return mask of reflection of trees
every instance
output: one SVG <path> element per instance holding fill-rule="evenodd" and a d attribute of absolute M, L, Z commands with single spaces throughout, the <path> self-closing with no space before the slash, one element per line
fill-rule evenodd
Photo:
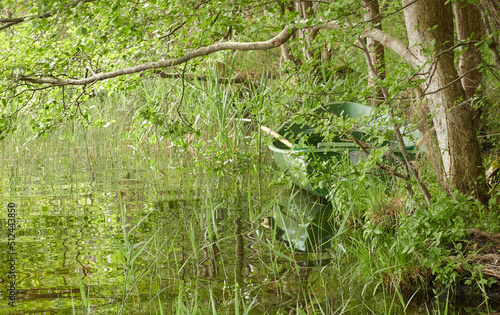
<path fill-rule="evenodd" d="M 235 275 L 239 278 L 241 278 L 243 274 L 242 272 L 244 263 L 244 242 L 243 235 L 241 231 L 242 229 L 241 222 L 241 218 L 237 217 L 233 222 L 235 226 L 234 232 L 236 244 L 235 255 Z"/>
<path fill-rule="evenodd" d="M 214 236 L 211 242 L 202 247 L 203 258 L 200 262 L 201 267 L 203 271 L 200 273 L 200 277 L 214 277 L 218 274 L 217 263 L 217 259 L 220 255 L 218 246 L 217 245 L 217 241 Z"/>
<path fill-rule="evenodd" d="M 282 248 L 273 242 L 265 242 L 271 249 L 273 260 L 271 264 L 276 271 L 261 284 L 260 289 L 264 294 L 259 294 L 258 302 L 267 309 L 279 309 L 285 312 L 294 312 L 298 309 L 306 310 L 313 309 L 314 304 L 321 304 L 321 309 L 333 311 L 333 300 L 323 292 L 330 290 L 322 286 L 318 291 L 318 284 L 324 281 L 319 267 L 327 265 L 333 261 L 325 249 L 329 248 L 333 229 L 328 219 L 331 214 L 332 209 L 330 204 L 309 194 L 295 191 L 284 191 L 279 199 L 279 203 L 273 207 L 273 215 L 265 218 L 262 226 L 268 231 L 263 236 L 267 235 L 269 240 L 276 240 L 287 246 Z M 297 240 L 302 240 L 303 250 L 297 248 Z M 278 252 L 292 260 L 281 259 Z M 272 233 L 272 237 L 267 233 Z"/>
<path fill-rule="evenodd" d="M 264 218 L 261 224 L 264 228 L 273 231 L 275 239 L 283 243 L 288 247 L 296 251 L 320 253 L 331 247 L 331 239 L 334 234 L 334 228 L 333 224 L 329 219 L 331 213 L 331 209 L 325 209 L 325 211 L 307 215 L 295 215 L 284 209 L 275 206 L 274 212 L 274 216 Z"/>
<path fill-rule="evenodd" d="M 248 266 L 248 270 L 247 270 L 249 274 L 253 273 L 255 268 L 254 267 L 251 263 L 254 259 L 255 256 L 259 253 L 257 249 L 258 238 L 255 237 L 255 232 L 254 234 L 255 227 L 248 218 L 246 221 L 250 227 L 248 233 L 244 234 L 248 240 L 249 241 L 247 246 L 246 247 L 250 252 L 251 253 L 247 256 Z"/>
<path fill-rule="evenodd" d="M 331 260 L 320 261 L 307 259 L 308 253 L 298 254 L 294 255 L 298 262 L 292 262 L 274 257 L 278 261 L 270 262 L 265 262 L 266 253 L 261 251 L 259 242 L 263 241 L 254 234 L 256 227 L 248 220 L 239 216 L 232 221 L 234 225 L 233 229 L 235 245 L 235 261 L 234 268 L 237 281 L 242 291 L 242 295 L 248 296 L 255 300 L 256 304 L 260 305 L 266 309 L 281 309 L 287 311 L 296 310 L 297 306 L 300 308 L 305 309 L 311 305 L 309 299 L 310 295 L 311 281 L 310 276 L 318 269 L 312 268 L 319 266 L 314 263 L 327 263 Z M 274 270 L 271 275 L 267 273 L 271 265 Z M 290 253 L 284 253 L 284 255 L 290 255 Z"/>
<path fill-rule="evenodd" d="M 244 225 L 242 221 L 241 217 L 237 217 L 233 222 L 235 226 L 234 232 L 236 244 L 235 259 L 235 273 L 237 277 L 243 277 L 246 275 L 250 275 L 254 272 L 255 268 L 252 263 L 255 255 L 258 254 L 258 250 L 255 249 L 258 239 L 254 235 L 253 228 L 250 221 L 247 219 L 245 221 L 249 227 L 248 231 L 243 231 Z M 245 242 L 249 243 L 245 247 Z M 245 270 L 245 273 L 242 271 Z"/>
<path fill-rule="evenodd" d="M 105 233 L 115 231 L 119 224 L 115 217 L 102 212 L 101 204 L 110 204 L 112 196 L 89 193 L 79 194 L 79 185 L 70 185 L 66 194 L 49 198 L 45 196 L 46 192 L 42 190 L 40 194 L 42 198 L 30 197 L 23 205 L 25 209 L 33 209 L 33 213 L 25 214 L 19 230 L 19 239 L 17 251 L 21 254 L 19 262 L 17 289 L 17 310 L 20 315 L 32 306 L 31 312 L 56 312 L 47 305 L 53 304 L 48 299 L 74 299 L 78 304 L 81 299 L 80 289 L 78 287 L 78 279 L 83 280 L 91 285 L 84 285 L 86 294 L 91 300 L 92 308 L 97 308 L 118 301 L 114 295 L 112 286 L 105 290 L 95 279 L 110 274 L 103 270 L 106 265 L 106 261 L 98 258 L 104 253 L 115 254 L 114 246 L 110 242 L 106 242 Z M 65 301 L 57 312 L 65 312 Z M 111 277 L 121 277 L 115 271 Z M 107 262 L 114 266 L 114 262 Z M 34 307 L 35 302 L 38 307 Z"/>

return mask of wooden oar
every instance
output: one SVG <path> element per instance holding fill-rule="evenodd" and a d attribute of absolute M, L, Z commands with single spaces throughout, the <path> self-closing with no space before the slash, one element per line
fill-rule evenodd
<path fill-rule="evenodd" d="M 265 126 L 261 125 L 261 130 L 271 135 L 285 145 L 290 148 L 292 148 L 293 144 L 289 141 L 281 136 L 280 134 L 273 130 Z"/>

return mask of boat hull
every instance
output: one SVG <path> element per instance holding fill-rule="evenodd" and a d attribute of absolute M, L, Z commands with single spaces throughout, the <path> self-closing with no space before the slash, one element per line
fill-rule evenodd
<path fill-rule="evenodd" d="M 345 162 L 355 171 L 356 166 L 361 159 L 366 159 L 366 155 L 355 142 L 346 142 L 345 139 L 337 138 L 333 141 L 325 142 L 320 133 L 314 131 L 314 127 L 306 124 L 301 125 L 286 122 L 275 131 L 280 135 L 291 140 L 294 144 L 290 149 L 278 140 L 273 141 L 269 147 L 273 153 L 275 162 L 280 169 L 288 174 L 296 185 L 320 196 L 327 197 L 331 192 L 331 186 L 325 178 L 317 175 L 333 172 L 332 171 L 338 163 Z M 374 108 L 361 104 L 346 102 L 324 105 L 316 110 L 317 115 L 332 114 L 346 118 L 357 118 L 361 116 L 373 116 Z M 364 143 L 370 143 L 370 135 L 361 131 L 352 131 L 351 136 Z M 417 148 L 414 141 L 405 136 L 405 146 L 409 154 L 414 156 Z M 301 148 L 293 138 L 299 139 L 307 137 L 307 141 L 302 143 Z M 398 149 L 392 149 L 393 154 L 402 159 L 402 154 Z M 379 172 L 381 180 L 389 178 L 386 173 Z M 419 139 L 419 132 L 414 132 L 412 138 Z"/>

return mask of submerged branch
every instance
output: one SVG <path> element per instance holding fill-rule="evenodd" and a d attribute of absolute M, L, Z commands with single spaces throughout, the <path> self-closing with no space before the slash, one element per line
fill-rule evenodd
<path fill-rule="evenodd" d="M 237 84 L 250 85 L 248 86 L 254 85 L 260 81 L 254 79 L 250 76 L 244 75 L 238 75 L 233 78 L 219 77 L 214 78 L 208 75 L 196 75 L 189 73 L 184 74 L 184 79 L 191 81 L 196 79 L 198 81 L 205 81 L 216 80 L 221 84 Z M 181 74 L 177 73 L 160 71 L 161 70 L 157 70 L 153 72 L 157 74 L 162 78 L 167 79 L 177 79 L 181 78 Z M 267 78 L 276 78 L 275 76 L 271 76 Z"/>

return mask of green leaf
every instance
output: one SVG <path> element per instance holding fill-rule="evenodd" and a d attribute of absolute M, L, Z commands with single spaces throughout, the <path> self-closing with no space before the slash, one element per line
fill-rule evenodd
<path fill-rule="evenodd" d="M 85 27 L 80 27 L 76 30 L 76 34 L 79 35 L 83 35 L 83 36 L 87 35 L 88 31 Z"/>
<path fill-rule="evenodd" d="M 485 53 L 488 51 L 488 47 L 487 43 L 484 43 L 479 46 L 479 51 L 484 54 Z"/>

